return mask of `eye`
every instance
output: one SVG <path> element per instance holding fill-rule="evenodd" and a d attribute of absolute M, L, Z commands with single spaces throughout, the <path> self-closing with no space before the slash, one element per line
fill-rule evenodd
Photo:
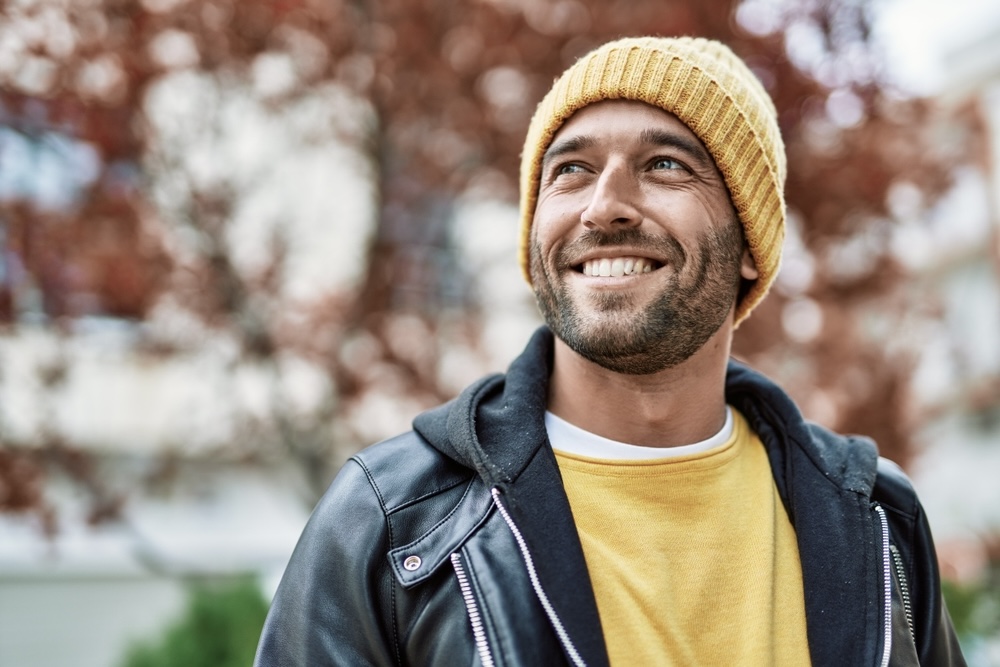
<path fill-rule="evenodd" d="M 556 171 L 556 175 L 562 175 L 580 173 L 584 171 L 583 167 L 581 165 L 573 163 L 568 163 L 558 167 Z"/>
<path fill-rule="evenodd" d="M 669 158 L 656 158 L 651 164 L 651 168 L 655 170 L 682 170 L 686 169 L 684 165 L 676 160 Z"/>

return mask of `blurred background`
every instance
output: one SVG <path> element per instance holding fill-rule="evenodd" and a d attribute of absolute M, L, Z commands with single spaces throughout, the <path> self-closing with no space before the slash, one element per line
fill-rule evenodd
<path fill-rule="evenodd" d="M 789 156 L 789 234 L 783 268 L 771 296 L 737 332 L 736 354 L 783 383 L 811 418 L 840 431 L 867 433 L 913 477 L 935 531 L 949 603 L 971 665 L 1000 665 L 1000 67 L 1000 4 L 984 0 L 303 0 L 4 0 L 0 5 L 0 665 L 10 667 L 248 666 L 270 596 L 309 512 L 346 458 L 365 445 L 406 429 L 417 411 L 447 399 L 483 373 L 503 370 L 541 321 L 515 261 L 517 159 L 530 114 L 556 75 L 581 55 L 607 39 L 633 34 L 700 35 L 724 40 L 749 63 L 775 99 Z"/>

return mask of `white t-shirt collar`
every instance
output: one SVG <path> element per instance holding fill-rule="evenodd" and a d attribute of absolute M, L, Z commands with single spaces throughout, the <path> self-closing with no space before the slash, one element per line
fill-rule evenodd
<path fill-rule="evenodd" d="M 580 428 L 558 417 L 549 411 L 545 412 L 545 425 L 549 440 L 554 450 L 586 457 L 615 460 L 642 460 L 675 458 L 703 452 L 726 443 L 732 435 L 734 426 L 732 409 L 727 405 L 725 423 L 720 431 L 708 439 L 691 444 L 671 447 L 651 447 L 628 444 L 602 437 Z"/>

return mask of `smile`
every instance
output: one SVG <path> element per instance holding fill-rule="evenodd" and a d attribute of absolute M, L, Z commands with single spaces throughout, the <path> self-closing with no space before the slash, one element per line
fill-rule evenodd
<path fill-rule="evenodd" d="M 633 257 L 617 257 L 613 258 L 597 258 L 586 261 L 577 268 L 585 275 L 596 277 L 618 277 L 648 273 L 660 267 L 659 263 L 649 258 Z"/>

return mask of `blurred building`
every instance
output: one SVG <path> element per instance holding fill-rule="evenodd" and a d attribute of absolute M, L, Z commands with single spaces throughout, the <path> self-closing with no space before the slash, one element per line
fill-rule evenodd
<path fill-rule="evenodd" d="M 157 638 L 167 622 L 184 608 L 189 582 L 247 574 L 260 576 L 269 588 L 280 574 L 309 511 L 296 489 L 302 486 L 291 468 L 249 463 L 211 448 L 238 424 L 226 423 L 228 375 L 224 356 L 212 353 L 157 359 L 137 348 L 134 324 L 93 321 L 73 332 L 61 350 L 68 375 L 65 385 L 44 394 L 33 369 L 57 348 L 51 331 L 23 326 L 18 337 L 5 336 L 0 352 L 0 365 L 4 370 L 5 436 L 15 440 L 39 427 L 74 435 L 74 447 L 86 451 L 87 461 L 67 459 L 47 481 L 46 495 L 56 516 L 55 534 L 47 535 L 36 514 L 0 514 L 0 664 L 11 667 L 56 667 L 64 665 L 114 667 L 131 641 Z M 121 515 L 95 524 L 102 502 L 112 513 L 121 501 Z M 87 488 L 88 474 L 99 487 Z M 73 465 L 86 465 L 88 470 L 74 472 Z"/>
<path fill-rule="evenodd" d="M 980 115 L 987 130 L 988 173 L 958 174 L 956 188 L 929 213 L 926 227 L 929 258 L 913 285 L 914 299 L 935 300 L 940 317 L 925 330 L 926 343 L 913 380 L 920 413 L 915 415 L 922 449 L 911 471 L 936 532 L 946 576 L 960 580 L 978 576 L 989 559 L 988 547 L 1000 532 L 1000 412 L 1000 168 L 1000 30 L 950 51 L 945 56 L 946 87 L 939 99 L 942 104 Z"/>

